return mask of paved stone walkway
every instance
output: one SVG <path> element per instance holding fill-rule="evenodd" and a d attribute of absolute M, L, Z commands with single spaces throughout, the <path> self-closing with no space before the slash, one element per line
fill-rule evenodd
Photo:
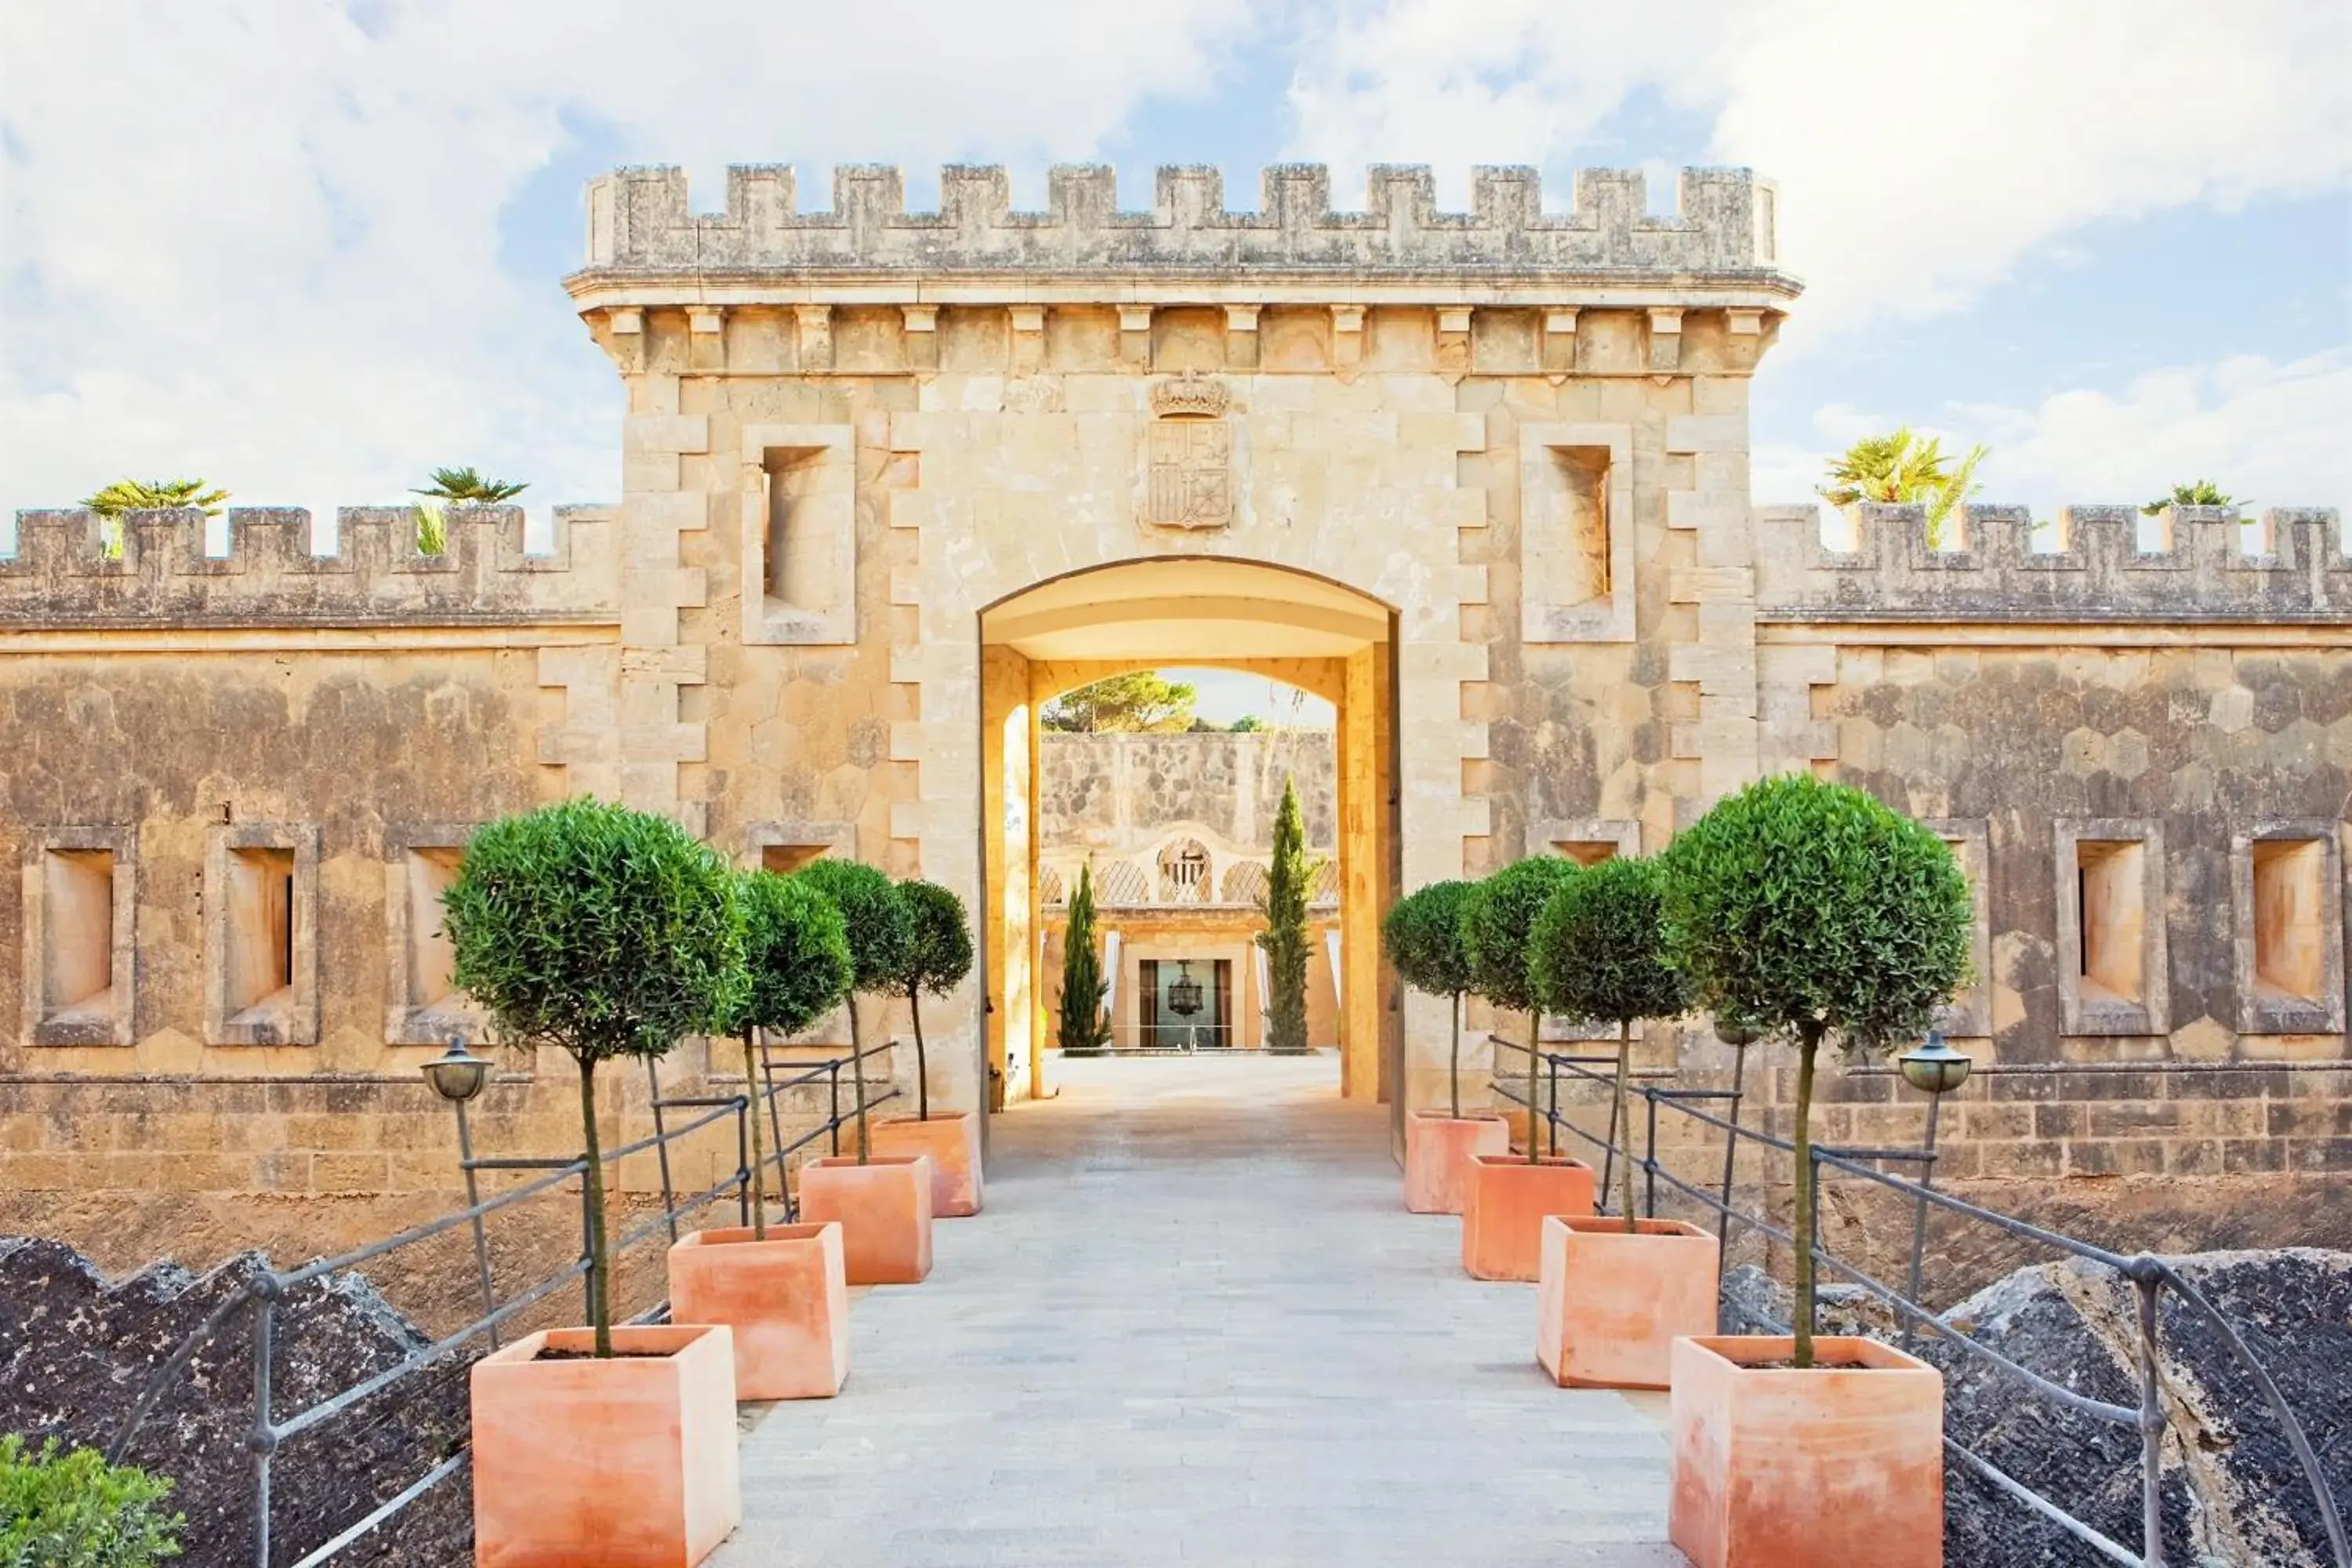
<path fill-rule="evenodd" d="M 1066 1064 L 1063 1097 L 997 1119 L 982 1215 L 939 1224 L 935 1270 L 923 1286 L 866 1290 L 853 1306 L 852 1372 L 839 1398 L 775 1406 L 743 1441 L 744 1527 L 710 1562 L 718 1568 L 1204 1563 L 1334 1565 L 1535 1563 L 1679 1568 L 1685 1560 L 1664 1544 L 1663 1397 L 1554 1388 L 1533 1363 L 1533 1286 L 1472 1282 L 1458 1268 L 1458 1222 L 1403 1212 L 1382 1110 L 1343 1105 L 1330 1056 L 1307 1058 L 1113 1059 Z"/>

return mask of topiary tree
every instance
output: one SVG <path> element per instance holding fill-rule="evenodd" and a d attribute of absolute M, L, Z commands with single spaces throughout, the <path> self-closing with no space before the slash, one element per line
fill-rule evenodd
<path fill-rule="evenodd" d="M 907 952 L 913 937 L 907 907 L 887 876 L 871 867 L 849 860 L 818 859 L 793 875 L 833 902 L 844 920 L 854 971 L 848 1010 L 851 1026 L 856 1131 L 856 1158 L 861 1166 L 870 1161 L 869 1119 L 860 1025 L 855 993 L 895 994 L 908 963 Z"/>
<path fill-rule="evenodd" d="M 1580 872 L 1575 862 L 1555 856 L 1536 856 L 1513 863 L 1475 885 L 1464 910 L 1464 939 L 1477 993 L 1496 1007 L 1528 1014 L 1528 1163 L 1538 1163 L 1540 1145 L 1536 1134 L 1539 1056 L 1538 1038 L 1542 1008 L 1530 985 L 1528 954 L 1534 927 L 1554 893 Z"/>
<path fill-rule="evenodd" d="M 1628 1097 L 1632 1024 L 1637 1020 L 1674 1017 L 1687 1010 L 1687 986 L 1684 976 L 1664 963 L 1661 868 L 1654 859 L 1615 858 L 1585 869 L 1555 891 L 1535 926 L 1528 958 L 1530 986 L 1543 1009 L 1581 1022 L 1612 1022 L 1619 1027 L 1612 1120 L 1620 1136 L 1621 1210 L 1627 1233 L 1636 1231 Z"/>
<path fill-rule="evenodd" d="M 1108 987 L 1095 949 L 1095 907 L 1090 861 L 1082 866 L 1076 891 L 1070 900 L 1064 940 L 1063 973 L 1057 1016 L 1056 1046 L 1066 1053 L 1099 1050 L 1112 1035 L 1104 1011 Z"/>
<path fill-rule="evenodd" d="M 1475 978 L 1465 940 L 1464 914 L 1475 884 L 1457 880 L 1432 882 L 1399 900 L 1382 920 L 1381 939 L 1391 963 L 1408 985 L 1430 994 L 1449 998 L 1452 1037 L 1449 1061 L 1449 1115 L 1460 1119 L 1459 1068 L 1463 997 L 1475 987 Z"/>
<path fill-rule="evenodd" d="M 164 1509 L 173 1482 L 132 1468 L 109 1465 L 100 1452 L 87 1447 L 62 1454 L 56 1437 L 47 1439 L 37 1453 L 27 1453 L 22 1436 L 0 1436 L 0 1563 L 34 1568 L 147 1568 L 180 1555 L 178 1537 L 185 1518 Z"/>
<path fill-rule="evenodd" d="M 1307 925 L 1307 903 L 1318 864 L 1307 852 L 1302 810 L 1293 780 L 1286 779 L 1274 829 L 1267 888 L 1258 905 L 1267 927 L 1255 940 L 1267 957 L 1267 1050 L 1295 1055 L 1307 1051 L 1306 987 L 1312 948 Z"/>
<path fill-rule="evenodd" d="M 747 982 L 735 876 L 718 855 L 668 818 L 583 798 L 494 822 L 473 834 L 445 901 L 445 929 L 455 951 L 453 980 L 486 1008 L 501 1039 L 561 1047 L 579 1068 L 594 1354 L 611 1356 L 611 1301 L 594 1073 L 598 1063 L 619 1057 L 658 1058 L 683 1036 L 716 1031 L 733 1016 Z"/>
<path fill-rule="evenodd" d="M 1939 837 L 1860 791 L 1797 773 L 1760 781 L 1723 800 L 1679 835 L 1662 856 L 1667 961 L 1690 979 L 1693 1004 L 1794 1042 L 1800 1056 L 1794 1113 L 1796 1363 L 1811 1365 L 1815 1280 L 1810 1123 L 1817 1055 L 1823 1040 L 1835 1035 L 1851 1058 L 1876 1056 L 1927 1031 L 1937 1010 L 1967 981 L 1971 901 L 1968 882 Z"/>
<path fill-rule="evenodd" d="M 910 938 L 897 984 L 908 999 L 918 1060 L 919 1119 L 928 1121 L 928 1076 L 926 1048 L 920 1016 L 920 998 L 926 993 L 941 998 L 951 993 L 970 973 L 974 963 L 974 949 L 966 910 L 955 893 L 931 882 L 912 879 L 900 883 L 896 890 L 907 911 Z"/>
<path fill-rule="evenodd" d="M 740 1039 L 751 1108 L 749 1119 L 752 1221 L 755 1239 L 764 1239 L 764 1153 L 758 1098 L 764 1082 L 755 1040 L 761 1028 L 790 1034 L 806 1027 L 847 996 L 856 973 L 842 913 L 814 887 L 761 869 L 740 877 L 737 895 L 741 919 L 746 983 L 722 1027 Z"/>

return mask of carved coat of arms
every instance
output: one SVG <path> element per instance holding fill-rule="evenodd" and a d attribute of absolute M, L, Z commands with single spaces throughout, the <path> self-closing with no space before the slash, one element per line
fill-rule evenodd
<path fill-rule="evenodd" d="M 1208 531 L 1230 526 L 1233 517 L 1232 429 L 1223 416 L 1229 395 L 1223 385 L 1188 372 L 1183 377 L 1158 384 L 1151 393 L 1156 417 L 1149 432 L 1145 521 L 1153 526 Z"/>

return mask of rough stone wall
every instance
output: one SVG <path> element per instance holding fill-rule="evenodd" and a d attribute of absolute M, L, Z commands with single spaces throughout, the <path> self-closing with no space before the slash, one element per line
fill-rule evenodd
<path fill-rule="evenodd" d="M 1181 824 L 1202 825 L 1237 847 L 1262 854 L 1269 850 L 1286 781 L 1297 783 L 1309 846 L 1327 854 L 1336 840 L 1336 783 L 1332 741 L 1328 732 L 1259 733 L 1045 735 L 1040 750 L 1040 852 L 1081 849 L 1129 852 L 1156 846 L 1168 829 Z"/>

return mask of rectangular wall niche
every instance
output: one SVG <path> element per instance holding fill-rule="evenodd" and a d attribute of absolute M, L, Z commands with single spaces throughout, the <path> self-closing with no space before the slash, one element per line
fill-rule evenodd
<path fill-rule="evenodd" d="M 395 830 L 387 833 L 386 900 L 388 970 L 386 1041 L 395 1045 L 446 1046 L 453 1037 L 477 1042 L 487 1038 L 486 1020 L 468 996 L 455 985 L 455 952 L 446 932 L 442 896 L 456 880 L 469 829 L 463 826 L 443 825 L 428 828 Z"/>
<path fill-rule="evenodd" d="M 2152 823 L 2102 818 L 2058 825 L 2060 985 L 2064 1030 L 2067 1034 L 2141 1036 L 2166 1033 L 2168 1026 L 2168 978 L 2163 912 L 2163 852 L 2159 828 Z"/>
<path fill-rule="evenodd" d="M 1636 857 L 1640 852 L 1641 825 L 1633 819 L 1555 819 L 1533 825 L 1529 837 L 1534 852 L 1553 854 L 1588 868 L 1613 858 Z M 1562 1017 L 1548 1016 L 1539 1023 L 1538 1038 L 1543 1042 L 1614 1040 L 1616 1033 L 1613 1024 L 1577 1024 Z"/>
<path fill-rule="evenodd" d="M 1633 639 L 1631 426 L 1612 424 L 1531 425 L 1521 429 L 1521 547 L 1524 579 L 1522 637 L 1526 642 L 1627 641 Z"/>
<path fill-rule="evenodd" d="M 743 637 L 749 644 L 843 644 L 856 641 L 856 535 L 854 446 L 851 426 L 751 426 L 744 435 Z"/>
<path fill-rule="evenodd" d="M 252 824 L 215 829 L 207 858 L 205 911 L 209 961 L 206 980 L 206 1031 L 213 1043 L 224 1045 L 310 1045 L 318 1041 L 319 1019 L 316 954 L 317 829 Z"/>
<path fill-rule="evenodd" d="M 133 833 L 125 827 L 36 830 L 26 845 L 23 880 L 25 919 L 24 1022 L 33 1045 L 128 1045 L 132 1043 L 134 923 Z"/>
<path fill-rule="evenodd" d="M 839 820 L 772 820 L 751 823 L 747 831 L 747 859 L 752 868 L 787 876 L 827 857 L 855 858 L 856 840 L 856 824 Z M 850 1041 L 849 1016 L 845 1004 L 798 1034 L 787 1037 L 762 1030 L 763 1045 L 774 1048 L 845 1047 Z M 740 1055 L 716 1053 L 713 1061 L 736 1062 Z"/>
<path fill-rule="evenodd" d="M 1924 824 L 1944 839 L 1969 885 L 1972 910 L 1969 941 L 1970 984 L 1939 1012 L 1937 1026 L 1948 1037 L 1983 1037 L 1991 1036 L 1991 933 L 1989 889 L 1990 846 L 1988 822 L 1983 819 L 1932 819 Z"/>
<path fill-rule="evenodd" d="M 2239 1030 L 2250 1034 L 2336 1033 L 2344 1028 L 2341 893 L 2338 848 L 2334 823 L 2315 820 L 2268 824 L 2233 838 L 2231 862 Z"/>

